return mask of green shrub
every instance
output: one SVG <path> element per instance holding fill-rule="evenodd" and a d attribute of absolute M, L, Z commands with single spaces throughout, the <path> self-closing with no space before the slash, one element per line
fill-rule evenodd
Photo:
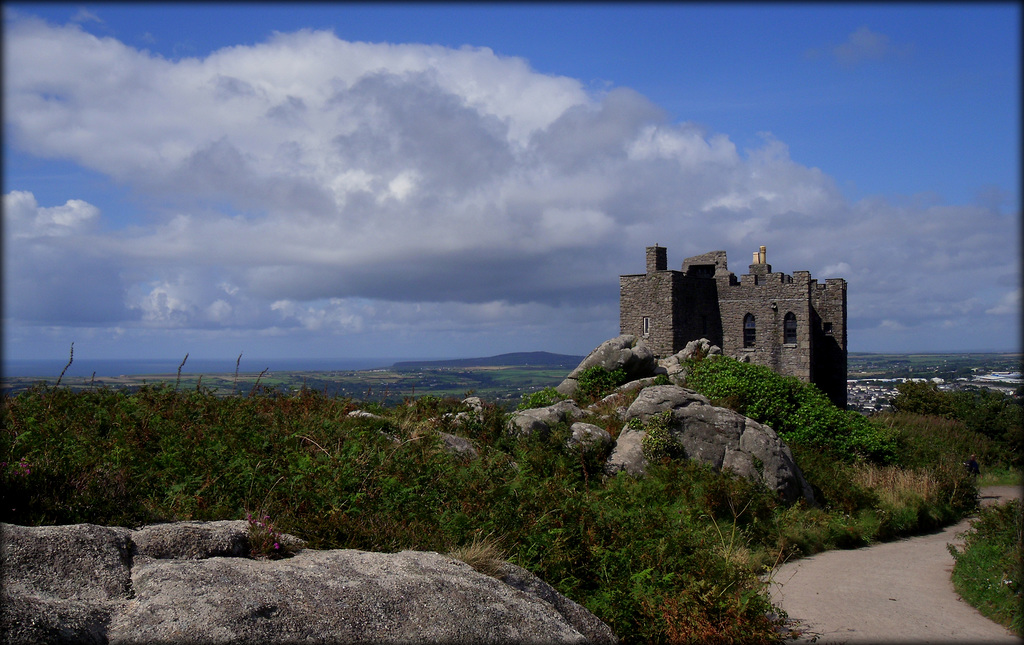
<path fill-rule="evenodd" d="M 1021 487 L 1024 483 L 1024 476 L 1021 471 L 1015 468 L 990 467 L 983 471 L 977 481 L 979 487 L 990 486 L 1014 486 Z"/>
<path fill-rule="evenodd" d="M 1024 555 L 1024 517 L 1020 499 L 983 509 L 964 537 L 964 545 L 960 550 L 953 545 L 948 547 L 955 561 L 952 577 L 953 583 L 960 596 L 986 616 L 1013 630 L 1019 636 L 1024 637 Z"/>
<path fill-rule="evenodd" d="M 104 389 L 79 393 L 44 387 L 3 399 L 0 421 L 0 521 L 29 525 L 87 522 L 131 527 L 157 521 L 259 518 L 254 529 L 255 552 L 271 556 L 281 532 L 305 539 L 310 548 L 355 548 L 372 551 L 423 550 L 447 552 L 469 549 L 485 535 L 510 561 L 523 566 L 609 623 L 623 642 L 773 641 L 775 635 L 768 597 L 758 575 L 777 560 L 830 548 L 861 545 L 885 534 L 888 508 L 881 493 L 860 479 L 859 464 L 824 447 L 793 444 L 794 455 L 825 504 L 822 508 L 783 507 L 764 486 L 683 458 L 667 439 L 668 417 L 654 417 L 647 423 L 649 464 L 645 478 L 602 476 L 599 460 L 568 448 L 569 424 L 558 424 L 549 434 L 520 438 L 505 431 L 505 412 L 492 404 L 456 424 L 451 413 L 464 410 L 459 400 L 430 397 L 392 407 L 368 405 L 380 418 L 348 417 L 355 403 L 306 390 L 290 395 L 253 390 L 250 396 L 217 397 L 204 390 L 186 392 L 152 385 L 132 394 Z M 909 531 L 931 517 L 944 517 L 937 501 L 909 498 L 896 522 Z M 447 453 L 436 431 L 441 428 L 470 439 L 480 456 L 469 460 Z M 622 378 L 613 374 L 602 387 Z"/>
<path fill-rule="evenodd" d="M 740 642 L 772 640 L 774 630 L 762 584 L 746 557 L 746 532 L 770 515 L 775 501 L 745 480 L 726 473 L 717 473 L 697 462 L 668 460 L 649 466 L 646 477 L 638 479 L 619 474 L 591 498 L 593 524 L 579 535 L 592 554 L 591 579 L 581 581 L 579 600 L 609 624 L 624 642 Z M 604 578 L 621 580 L 622 584 L 592 586 L 590 582 Z M 714 510 L 703 504 L 708 495 L 717 501 Z"/>
<path fill-rule="evenodd" d="M 772 428 L 789 444 L 797 443 L 828 450 L 847 459 L 867 459 L 879 462 L 890 462 L 894 455 L 895 445 L 892 437 L 858 413 L 838 409 L 814 384 L 803 383 L 794 377 L 784 377 L 763 366 L 745 363 L 723 356 L 713 356 L 688 363 L 687 386 L 696 390 L 718 404 L 732 409 Z"/>
<path fill-rule="evenodd" d="M 876 415 L 871 419 L 875 425 L 880 426 L 895 436 L 895 460 L 904 467 L 935 467 L 947 459 L 961 464 L 974 454 L 985 469 L 1005 463 L 1009 459 L 1003 449 L 995 442 L 981 434 L 970 430 L 959 420 L 907 412 L 889 412 Z"/>
<path fill-rule="evenodd" d="M 630 421 L 630 427 L 646 432 L 642 440 L 642 449 L 645 456 L 649 461 L 654 462 L 666 459 L 680 459 L 686 457 L 685 452 L 680 444 L 671 437 L 671 411 L 666 411 L 649 417 L 646 423 L 640 423 L 638 418 Z"/>
<path fill-rule="evenodd" d="M 1019 467 L 1024 465 L 1024 402 L 1000 392 L 983 388 L 978 388 L 956 391 L 941 391 L 935 383 L 917 381 L 897 385 L 898 394 L 891 403 L 895 412 L 909 413 L 958 421 L 969 431 L 982 435 L 996 442 L 1002 449 L 1003 455 L 1002 460 L 1005 465 Z"/>
<path fill-rule="evenodd" d="M 510 560 L 530 570 L 610 623 L 624 642 L 666 641 L 670 635 L 696 641 L 699 634 L 729 635 L 733 640 L 765 640 L 773 635 L 767 596 L 754 571 L 737 557 L 749 531 L 771 524 L 771 497 L 753 504 L 747 483 L 688 464 L 657 465 L 643 481 L 619 476 L 607 482 L 565 445 L 569 430 L 564 423 L 545 436 L 515 439 L 502 432 L 503 412 L 493 405 L 456 428 L 479 448 L 480 456 L 467 463 L 445 452 L 425 415 L 456 409 L 454 402 L 434 400 L 375 410 L 383 419 L 347 417 L 353 402 L 308 392 L 218 398 L 204 392 L 182 392 L 156 385 L 131 395 L 107 390 L 78 394 L 45 388 L 4 400 L 0 438 L 2 521 L 28 525 L 80 522 L 128 526 L 163 520 L 257 518 L 253 530 L 254 553 L 275 557 L 281 532 L 303 537 L 310 548 L 355 548 L 377 551 L 412 549 L 446 552 L 470 547 L 481 535 L 492 536 Z M 715 518 L 726 537 L 736 525 L 734 550 L 726 549 L 707 518 Z M 728 506 L 748 509 L 737 521 Z"/>
<path fill-rule="evenodd" d="M 587 403 L 597 400 L 608 394 L 620 385 L 626 382 L 628 377 L 624 370 L 620 369 L 610 371 L 600 366 L 596 365 L 582 371 L 577 378 L 577 387 L 575 395 L 580 403 Z"/>
<path fill-rule="evenodd" d="M 891 402 L 891 406 L 894 411 L 936 416 L 952 419 L 956 417 L 952 397 L 946 393 L 939 390 L 937 384 L 927 381 L 905 381 L 897 385 L 897 395 Z"/>
<path fill-rule="evenodd" d="M 790 448 L 806 479 L 812 486 L 816 501 L 827 509 L 848 515 L 855 513 L 860 509 L 877 507 L 880 501 L 876 492 L 857 483 L 855 470 L 849 461 L 837 458 L 824 449 L 800 444 L 792 444 Z"/>
<path fill-rule="evenodd" d="M 552 405 L 567 398 L 558 392 L 554 387 L 547 387 L 537 391 L 523 394 L 520 402 L 517 407 L 517 410 L 524 410 L 545 407 Z"/>

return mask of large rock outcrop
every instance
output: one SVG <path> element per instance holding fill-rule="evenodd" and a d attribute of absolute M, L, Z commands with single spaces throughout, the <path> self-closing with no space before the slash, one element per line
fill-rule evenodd
<path fill-rule="evenodd" d="M 722 354 L 720 348 L 704 338 L 689 342 L 682 351 L 658 360 L 642 341 L 631 335 L 622 335 L 604 342 L 583 360 L 556 389 L 564 396 L 571 397 L 577 391 L 577 379 L 582 372 L 596 365 L 610 371 L 622 369 L 629 379 L 612 395 L 582 411 L 571 398 L 546 407 L 518 411 L 509 418 L 509 429 L 520 436 L 548 432 L 557 423 L 573 423 L 573 444 L 585 438 L 598 440 L 598 449 L 611 441 L 597 433 L 601 410 L 621 394 L 639 389 L 639 393 L 628 407 L 615 410 L 616 425 L 636 419 L 643 422 L 658 414 L 668 414 L 668 438 L 688 458 L 706 463 L 719 470 L 728 469 L 753 481 L 761 482 L 788 503 L 803 499 L 810 504 L 815 504 L 812 490 L 796 463 L 789 448 L 771 428 L 728 409 L 714 406 L 704 397 L 678 385 L 655 385 L 660 374 L 676 383 L 685 382 L 685 366 L 692 357 Z M 645 430 L 628 426 L 621 429 L 605 464 L 605 473 L 612 474 L 623 471 L 635 476 L 643 476 L 648 462 L 644 447 Z"/>
<path fill-rule="evenodd" d="M 726 408 L 712 406 L 707 398 L 693 391 L 674 385 L 663 385 L 644 388 L 625 412 L 626 423 L 634 419 L 647 423 L 654 415 L 666 415 L 669 439 L 682 449 L 686 457 L 706 463 L 717 469 L 729 469 L 749 479 L 762 482 L 788 503 L 803 498 L 810 504 L 814 503 L 813 491 L 794 461 L 791 451 L 771 428 Z M 620 435 L 616 447 L 607 464 L 609 473 L 624 470 L 633 474 L 642 474 L 647 463 L 642 447 L 645 431 L 627 428 Z"/>
<path fill-rule="evenodd" d="M 689 341 L 684 348 L 677 353 L 657 361 L 659 367 L 663 369 L 669 378 L 678 383 L 685 381 L 686 374 L 685 367 L 687 361 L 696 356 L 703 357 L 722 354 L 721 348 L 704 338 Z"/>
<path fill-rule="evenodd" d="M 549 406 L 524 410 L 513 413 L 508 422 L 509 429 L 518 436 L 530 436 L 536 433 L 546 436 L 550 431 L 552 427 L 559 423 L 568 422 L 582 418 L 586 414 L 571 400 L 564 400 Z"/>
<path fill-rule="evenodd" d="M 573 396 L 577 387 L 579 377 L 585 370 L 598 365 L 610 372 L 620 369 L 625 372 L 629 380 L 635 380 L 655 375 L 658 367 L 655 356 L 649 347 L 640 339 L 635 336 L 626 334 L 606 341 L 592 351 L 566 378 L 555 390 L 566 396 Z"/>
<path fill-rule="evenodd" d="M 505 562 L 498 580 L 448 556 L 430 552 L 373 553 L 354 550 L 300 550 L 293 557 L 277 560 L 250 560 L 246 521 L 154 525 L 137 530 L 89 525 L 29 527 L 0 524 L 4 589 L 0 623 L 7 643 L 231 642 L 236 643 L 311 642 L 476 642 L 491 643 L 548 642 L 616 642 L 612 631 L 587 610 L 563 596 L 525 570 Z"/>

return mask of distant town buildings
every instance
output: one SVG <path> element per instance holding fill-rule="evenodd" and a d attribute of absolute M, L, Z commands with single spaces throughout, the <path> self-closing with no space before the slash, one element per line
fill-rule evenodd
<path fill-rule="evenodd" d="M 891 409 L 891 402 L 898 395 L 897 385 L 906 381 L 926 381 L 935 383 L 940 390 L 953 391 L 975 387 L 981 387 L 1002 392 L 1008 395 L 1013 395 L 1017 389 L 1024 384 L 1020 372 L 993 372 L 988 374 L 976 375 L 969 378 L 960 378 L 950 381 L 940 378 L 869 378 L 848 380 L 848 409 L 870 414 Z"/>

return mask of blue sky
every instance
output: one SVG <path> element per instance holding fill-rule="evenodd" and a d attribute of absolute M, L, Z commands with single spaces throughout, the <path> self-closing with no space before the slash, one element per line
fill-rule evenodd
<path fill-rule="evenodd" d="M 1017 4 L 673 5 L 566 4 L 412 5 L 5 4 L 4 11 L 4 357 L 60 358 L 74 341 L 77 355 L 105 358 L 201 356 L 324 357 L 457 357 L 537 350 L 582 354 L 618 332 L 617 275 L 642 271 L 645 245 L 667 246 L 670 266 L 707 250 L 726 249 L 734 274 L 744 274 L 752 251 L 764 243 L 774 270 L 848 279 L 851 351 L 1017 351 L 1020 297 L 1020 11 Z"/>

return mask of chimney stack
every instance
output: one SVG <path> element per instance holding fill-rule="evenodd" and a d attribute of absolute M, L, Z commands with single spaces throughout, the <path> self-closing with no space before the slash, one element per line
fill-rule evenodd
<path fill-rule="evenodd" d="M 667 270 L 667 249 L 656 245 L 646 249 L 646 265 L 647 273 L 651 273 L 655 271 L 662 271 Z"/>

